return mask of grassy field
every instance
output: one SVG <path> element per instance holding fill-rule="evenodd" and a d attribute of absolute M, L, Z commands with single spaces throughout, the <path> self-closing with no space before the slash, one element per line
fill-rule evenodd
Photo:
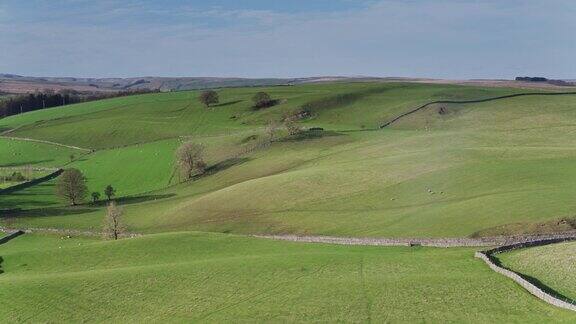
<path fill-rule="evenodd" d="M 38 167 L 58 167 L 64 165 L 69 162 L 72 155 L 79 157 L 85 153 L 85 152 L 60 146 L 34 142 L 9 139 L 0 137 L 0 168 L 5 167 L 23 167 L 27 166 Z"/>
<path fill-rule="evenodd" d="M 140 238 L 110 242 L 86 238 L 64 239 L 56 236 L 26 235 L 0 246 L 0 300 L 0 322 L 162 321 L 255 322 L 511 322 L 576 321 L 574 315 L 538 301 L 511 281 L 492 272 L 467 249 L 395 248 L 315 245 L 273 241 L 210 232 L 252 234 L 284 233 L 345 236 L 403 237 L 458 237 L 570 230 L 576 202 L 576 148 L 573 134 L 576 130 L 576 96 L 519 97 L 483 103 L 436 105 L 412 114 L 382 130 L 377 126 L 426 102 L 443 99 L 460 100 L 482 98 L 522 92 L 516 89 L 394 83 L 334 83 L 265 88 L 220 89 L 221 104 L 207 109 L 197 103 L 198 92 L 161 93 L 117 98 L 38 111 L 0 119 L 0 131 L 13 129 L 10 136 L 31 138 L 93 149 L 89 152 L 50 144 L 0 138 L 0 167 L 76 167 L 85 174 L 89 191 L 101 191 L 109 184 L 114 185 L 129 231 L 150 234 Z M 55 179 L 32 187 L 0 197 L 0 210 L 11 209 L 10 214 L 0 214 L 0 226 L 102 230 L 105 201 L 71 207 L 55 196 Z M 175 147 L 188 139 L 205 145 L 209 173 L 192 181 L 180 184 L 174 165 Z M 303 127 L 323 127 L 326 131 L 315 137 L 286 137 L 284 130 L 271 145 L 248 150 L 263 138 L 266 123 L 302 110 L 305 105 L 311 116 L 298 122 Z M 258 90 L 269 91 L 279 102 L 278 106 L 256 111 L 251 107 L 250 97 Z M 574 287 L 562 281 L 562 273 L 551 274 L 550 286 L 570 296 Z M 570 265 L 570 250 L 558 251 L 559 264 Z M 514 266 L 524 266 L 512 259 L 532 249 L 504 256 Z"/>
<path fill-rule="evenodd" d="M 504 266 L 528 276 L 536 279 L 561 295 L 572 300 L 576 300 L 576 273 L 575 269 L 576 261 L 576 243 L 573 242 L 522 249 L 497 255 Z"/>
<path fill-rule="evenodd" d="M 88 148 L 102 149 L 183 136 L 224 135 L 251 128 L 255 125 L 262 125 L 270 119 L 280 119 L 285 113 L 296 111 L 304 104 L 349 95 L 342 100 L 323 108 L 314 110 L 314 118 L 308 122 L 342 129 L 376 128 L 383 122 L 414 106 L 431 100 L 486 97 L 518 92 L 514 89 L 461 87 L 449 85 L 428 85 L 393 83 L 332 83 L 295 86 L 275 87 L 259 89 L 267 92 L 282 103 L 269 109 L 253 111 L 251 97 L 255 92 L 254 88 L 223 89 L 220 93 L 220 104 L 209 109 L 204 108 L 197 100 L 198 92 L 185 92 L 154 94 L 124 97 L 37 111 L 0 120 L 0 129 L 16 129 L 11 135 L 46 140 Z"/>
<path fill-rule="evenodd" d="M 544 322 L 553 318 L 555 322 L 574 322 L 576 318 L 574 313 L 553 308 L 532 297 L 512 282 L 492 272 L 479 261 L 471 257 L 473 250 L 467 249 L 353 247 L 289 243 L 218 234 L 188 233 L 171 233 L 111 242 L 104 242 L 81 238 L 63 239 L 51 236 L 26 235 L 0 246 L 1 266 L 4 273 L 0 275 L 0 322 L 73 322 L 96 321 L 118 322 L 185 321 L 222 322 L 468 322 Z"/>
<path fill-rule="evenodd" d="M 553 224 L 546 229 L 554 232 L 556 220 L 571 217 L 576 204 L 572 197 L 576 196 L 576 153 L 572 136 L 576 119 L 575 96 L 520 97 L 476 104 L 454 104 L 430 107 L 403 119 L 384 130 L 368 130 L 381 122 L 428 100 L 482 98 L 521 90 L 411 84 L 335 84 L 267 88 L 283 102 L 268 110 L 253 112 L 248 99 L 255 89 L 229 89 L 220 91 L 225 105 L 207 110 L 196 103 L 194 92 L 147 95 L 106 100 L 110 109 L 96 103 L 45 110 L 0 120 L 5 127 L 16 127 L 29 122 L 14 133 L 90 147 L 124 145 L 136 141 L 130 136 L 107 136 L 124 130 L 119 125 L 125 122 L 131 130 L 130 117 L 146 143 L 98 150 L 71 163 L 86 174 L 90 191 L 101 191 L 108 183 L 117 188 L 119 196 L 131 196 L 124 200 L 127 222 L 132 230 L 144 232 L 186 230 L 244 233 L 284 233 L 363 236 L 430 237 L 513 234 L 544 228 L 539 224 Z M 18 215 L 18 224 L 30 226 L 98 228 L 103 214 L 102 206 L 82 206 L 69 210 L 49 194 L 50 183 L 44 185 L 44 193 L 35 193 L 35 187 L 19 193 L 16 197 L 4 197 L 0 204 L 9 205 L 19 202 L 25 211 Z M 312 119 L 302 121 L 304 126 L 324 126 L 333 136 L 297 141 L 276 141 L 271 147 L 236 158 L 231 158 L 249 135 L 260 135 L 266 119 L 280 116 L 304 103 L 317 107 Z M 173 151 L 185 135 L 207 146 L 209 163 L 217 172 L 187 184 L 175 185 Z M 137 124 L 146 120 L 174 116 L 177 105 L 189 104 L 186 114 L 174 119 L 174 127 Z M 97 144 L 99 130 L 105 130 L 104 142 Z M 333 104 L 326 107 L 316 103 L 322 98 Z M 344 95 L 341 103 L 333 98 Z M 68 109 L 71 116 L 62 115 Z"/>

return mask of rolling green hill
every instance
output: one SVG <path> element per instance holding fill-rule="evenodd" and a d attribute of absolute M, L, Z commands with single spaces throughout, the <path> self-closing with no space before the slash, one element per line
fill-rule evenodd
<path fill-rule="evenodd" d="M 236 322 L 355 322 L 360 321 L 389 322 L 540 322 L 552 319 L 557 322 L 573 322 L 576 318 L 574 313 L 553 308 L 532 297 L 512 282 L 493 273 L 480 262 L 472 258 L 470 249 L 351 247 L 290 243 L 218 234 L 185 233 L 155 235 L 112 242 L 100 242 L 82 238 L 64 239 L 48 236 L 25 235 L 0 247 L 2 273 L 0 277 L 0 322 L 136 322 L 169 321 Z"/>
<path fill-rule="evenodd" d="M 128 230 L 147 235 L 113 242 L 100 239 L 27 234 L 0 246 L 0 322 L 69 322 L 92 321 L 131 322 L 172 321 L 245 322 L 363 321 L 386 322 L 510 322 L 575 321 L 573 314 L 542 303 L 474 258 L 472 249 L 449 249 L 312 245 L 266 240 L 233 234 L 294 234 L 372 237 L 460 237 L 552 232 L 575 229 L 571 221 L 576 204 L 576 118 L 576 95 L 524 96 L 477 103 L 432 105 L 406 116 L 381 129 L 381 125 L 428 102 L 442 100 L 473 100 L 524 92 L 520 89 L 401 83 L 335 83 L 263 88 L 219 89 L 220 104 L 206 109 L 197 102 L 198 92 L 160 93 L 118 98 L 37 111 L 0 119 L 0 131 L 18 139 L 0 138 L 0 167 L 77 168 L 85 174 L 89 191 L 102 191 L 107 184 L 115 186 Z M 0 226 L 101 231 L 106 201 L 71 207 L 54 195 L 56 179 L 0 196 Z M 182 184 L 175 169 L 174 152 L 181 142 L 190 140 L 205 145 L 208 173 Z M 258 145 L 266 138 L 266 124 L 298 113 L 306 118 L 297 121 L 301 128 L 321 127 L 325 130 L 290 136 L 281 128 L 270 145 Z M 264 89 L 279 103 L 271 108 L 253 110 L 251 96 Z M 541 277 L 569 296 L 571 286 L 561 280 L 564 270 Z M 539 276 L 519 251 L 505 261 Z M 567 264 L 569 249 L 553 253 L 564 261 L 542 260 L 548 264 Z"/>
<path fill-rule="evenodd" d="M 516 89 L 393 83 L 336 83 L 266 88 L 281 104 L 268 109 L 253 111 L 249 97 L 259 89 L 246 88 L 220 90 L 221 105 L 207 109 L 197 104 L 195 92 L 167 93 L 126 97 L 33 112 L 0 120 L 1 128 L 15 128 L 11 135 L 98 149 L 70 163 L 87 174 L 89 190 L 100 191 L 108 184 L 115 186 L 125 207 L 128 224 L 133 231 L 148 232 L 191 230 L 244 233 L 287 233 L 347 236 L 452 237 L 479 235 L 514 234 L 525 225 L 545 223 L 570 216 L 576 205 L 572 197 L 576 196 L 576 153 L 571 135 L 576 124 L 575 95 L 517 97 L 473 104 L 445 104 L 432 106 L 408 116 L 381 130 L 377 126 L 428 101 L 479 99 L 522 92 Z M 32 194 L 36 189 L 30 188 L 13 197 L 3 197 L 3 206 L 21 202 L 18 224 L 35 227 L 98 228 L 103 212 L 101 206 L 83 206 L 68 210 L 45 190 L 43 194 Z M 277 140 L 270 147 L 238 156 L 238 151 L 253 137 L 263 136 L 263 128 L 267 121 L 298 110 L 303 106 L 311 107 L 312 117 L 301 121 L 303 127 L 321 126 L 330 131 L 323 137 L 300 140 Z M 208 162 L 217 171 L 190 183 L 178 184 L 174 173 L 173 152 L 178 143 L 188 137 L 207 146 Z M 52 154 L 39 152 L 28 157 L 33 161 Z"/>

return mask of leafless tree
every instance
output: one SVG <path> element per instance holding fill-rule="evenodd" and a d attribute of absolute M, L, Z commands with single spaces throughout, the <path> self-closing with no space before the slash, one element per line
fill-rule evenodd
<path fill-rule="evenodd" d="M 190 180 L 194 175 L 199 174 L 203 174 L 206 168 L 206 164 L 204 161 L 204 147 L 203 145 L 191 142 L 185 142 L 177 149 L 176 154 L 176 164 L 182 180 L 185 181 Z"/>
<path fill-rule="evenodd" d="M 83 200 L 87 196 L 87 192 L 86 181 L 84 176 L 81 171 L 77 169 L 72 168 L 64 171 L 58 178 L 56 185 L 56 194 L 66 200 L 72 205 L 75 205 Z"/>
<path fill-rule="evenodd" d="M 276 139 L 279 127 L 278 123 L 276 121 L 272 120 L 270 120 L 266 126 L 265 131 L 267 138 L 270 142 L 274 141 Z"/>
<path fill-rule="evenodd" d="M 123 210 L 119 207 L 117 205 L 115 201 L 111 201 L 107 206 L 105 220 L 104 218 L 103 234 L 105 238 L 110 239 L 117 240 L 121 234 L 125 232 L 125 227 L 122 220 Z"/>
<path fill-rule="evenodd" d="M 302 130 L 300 126 L 298 124 L 294 119 L 295 118 L 286 118 L 284 121 L 284 126 L 288 132 L 291 136 L 299 134 Z"/>

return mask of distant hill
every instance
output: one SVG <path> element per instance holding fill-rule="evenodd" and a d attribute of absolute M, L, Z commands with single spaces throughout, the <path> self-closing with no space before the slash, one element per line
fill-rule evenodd
<path fill-rule="evenodd" d="M 223 77 L 150 77 L 116 78 L 86 78 L 64 77 L 32 77 L 0 73 L 0 93 L 11 94 L 29 93 L 34 92 L 71 90 L 83 93 L 90 93 L 124 91 L 149 89 L 150 90 L 170 91 L 204 89 L 211 88 L 244 87 L 286 85 L 342 81 L 353 82 L 371 81 L 394 82 L 408 82 L 454 84 L 489 86 L 543 88 L 561 86 L 576 86 L 576 83 L 565 80 L 561 82 L 554 80 L 546 80 L 546 82 L 533 82 L 525 80 L 450 80 L 423 78 L 389 77 L 374 77 L 358 76 L 354 77 L 332 76 L 324 76 L 300 78 L 245 78 Z"/>
<path fill-rule="evenodd" d="M 265 86 L 284 85 L 344 80 L 373 80 L 379 78 L 351 77 L 326 77 L 294 78 L 233 78 L 211 77 L 146 77 L 124 78 L 85 78 L 63 77 L 31 77 L 8 74 L 0 74 L 0 92 L 7 93 L 27 93 L 48 90 L 58 91 L 66 89 L 82 92 L 103 92 L 137 90 L 145 89 L 167 91 L 188 90 L 212 88 Z"/>

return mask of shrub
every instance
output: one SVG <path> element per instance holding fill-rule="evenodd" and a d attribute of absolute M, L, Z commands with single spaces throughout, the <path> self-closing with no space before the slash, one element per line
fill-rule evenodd
<path fill-rule="evenodd" d="M 219 101 L 218 93 L 216 91 L 212 90 L 206 90 L 208 91 L 203 91 L 200 95 L 199 99 L 201 103 L 208 107 L 213 104 L 217 104 Z"/>

